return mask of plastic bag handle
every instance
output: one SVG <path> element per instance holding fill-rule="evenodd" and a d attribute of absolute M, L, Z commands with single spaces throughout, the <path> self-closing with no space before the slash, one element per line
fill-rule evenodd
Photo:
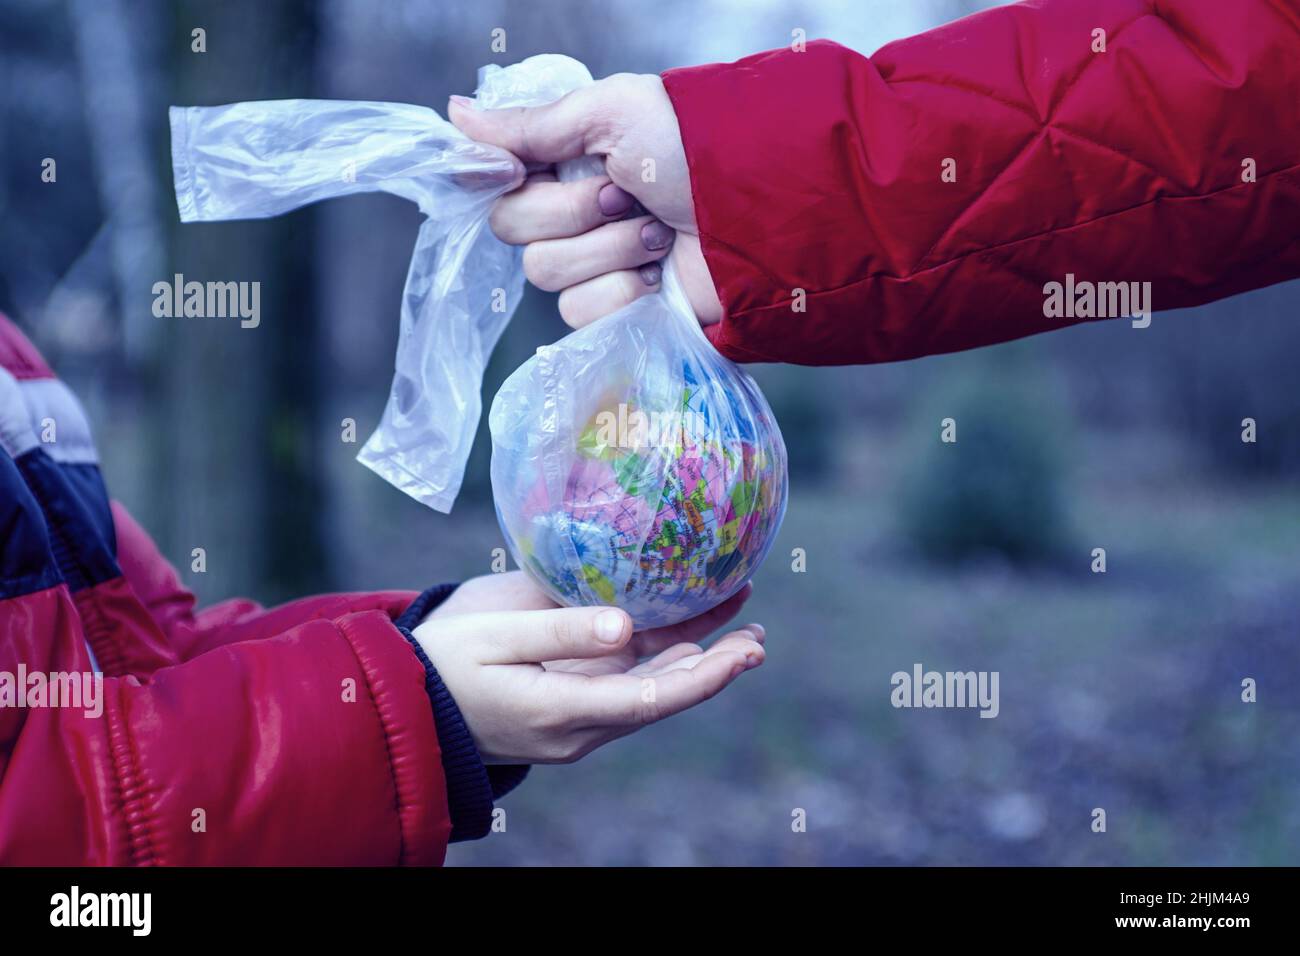
<path fill-rule="evenodd" d="M 387 192 L 415 202 L 425 216 L 413 250 L 402 302 L 395 374 L 381 422 L 359 453 L 357 459 L 406 493 L 439 511 L 449 511 L 459 490 L 481 412 L 481 383 L 491 352 L 523 295 L 522 251 L 499 241 L 486 226 L 492 202 L 517 183 L 517 162 L 504 151 L 475 143 L 430 108 L 406 104 L 316 100 L 285 100 L 170 109 L 173 167 L 178 209 L 183 222 L 270 217 L 326 198 L 366 192 Z M 479 102 L 492 107 L 543 105 L 592 80 L 585 66 L 567 57 L 544 54 L 506 68 L 489 67 L 480 72 Z M 590 159 L 565 164 L 569 175 L 592 168 Z"/>

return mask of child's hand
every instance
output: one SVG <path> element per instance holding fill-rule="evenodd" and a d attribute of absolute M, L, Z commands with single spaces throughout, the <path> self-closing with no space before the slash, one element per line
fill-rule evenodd
<path fill-rule="evenodd" d="M 565 321 L 576 329 L 620 308 L 644 294 L 659 290 L 660 261 L 669 256 L 702 325 L 720 321 L 722 309 L 700 247 L 687 163 L 673 106 L 657 75 L 618 74 L 572 92 L 555 103 L 541 107 L 481 111 L 463 98 L 453 97 L 448 110 L 449 119 L 470 138 L 504 148 L 534 168 L 585 155 L 605 156 L 607 176 L 560 184 L 548 171 L 535 174 L 520 188 L 497 201 L 490 227 L 505 242 L 526 246 L 524 264 L 527 278 L 542 289 L 561 292 L 558 305 Z M 651 214 L 627 219 L 635 201 Z"/>
<path fill-rule="evenodd" d="M 413 631 L 455 699 L 486 763 L 570 763 L 609 741 L 709 699 L 745 670 L 763 663 L 763 629 L 755 624 L 726 635 L 704 651 L 695 643 L 735 615 L 749 595 L 749 587 L 711 612 L 679 625 L 632 634 L 630 618 L 620 610 L 609 608 L 557 608 L 520 572 L 487 576 L 467 582 Z"/>

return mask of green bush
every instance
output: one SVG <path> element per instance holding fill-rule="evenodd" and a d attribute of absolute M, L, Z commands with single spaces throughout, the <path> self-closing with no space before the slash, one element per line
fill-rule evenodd
<path fill-rule="evenodd" d="M 1049 560 L 1063 548 L 1067 532 L 1064 484 L 1067 417 L 1053 390 L 1025 371 L 1024 363 L 1003 358 L 984 362 L 979 374 L 941 386 L 912 426 L 915 437 L 902 467 L 903 485 L 899 493 L 901 526 L 908 543 L 927 559 L 949 563 L 994 553 L 1020 563 Z M 955 419 L 956 442 L 940 441 L 942 419 Z"/>

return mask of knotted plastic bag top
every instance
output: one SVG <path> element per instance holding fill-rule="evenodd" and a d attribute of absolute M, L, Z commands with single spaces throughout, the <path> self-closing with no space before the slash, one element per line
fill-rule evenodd
<path fill-rule="evenodd" d="M 319 100 L 280 100 L 170 109 L 173 169 L 178 207 L 183 222 L 268 218 L 329 197 L 384 191 L 412 201 L 425 216 L 413 250 L 402 301 L 395 373 L 381 422 L 359 453 L 357 459 L 407 494 L 439 511 L 449 512 L 459 490 L 481 411 L 481 381 L 492 350 L 519 303 L 523 287 L 522 250 L 500 242 L 486 226 L 495 199 L 519 184 L 522 173 L 516 160 L 503 150 L 473 142 L 430 108 L 408 104 Z M 564 56 L 542 54 L 505 68 L 490 66 L 481 70 L 476 102 L 481 109 L 544 105 L 593 80 L 583 64 Z M 601 171 L 601 160 L 588 158 L 560 165 L 560 179 L 571 179 Z"/>

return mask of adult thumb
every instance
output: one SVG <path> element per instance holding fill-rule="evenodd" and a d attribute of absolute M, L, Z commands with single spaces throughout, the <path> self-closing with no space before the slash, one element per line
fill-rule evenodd
<path fill-rule="evenodd" d="M 452 123 L 471 139 L 504 148 L 525 163 L 554 163 L 587 155 L 607 152 L 604 133 L 603 93 L 599 83 L 572 91 L 553 103 L 536 107 L 520 107 L 491 110 L 478 109 L 470 98 L 454 96 L 449 100 L 448 115 Z"/>
<path fill-rule="evenodd" d="M 555 660 L 598 657 L 611 653 L 626 644 L 632 634 L 632 621 L 625 611 L 615 608 L 598 606 L 486 613 L 466 617 L 486 640 L 480 658 L 483 663 L 538 663 Z"/>

